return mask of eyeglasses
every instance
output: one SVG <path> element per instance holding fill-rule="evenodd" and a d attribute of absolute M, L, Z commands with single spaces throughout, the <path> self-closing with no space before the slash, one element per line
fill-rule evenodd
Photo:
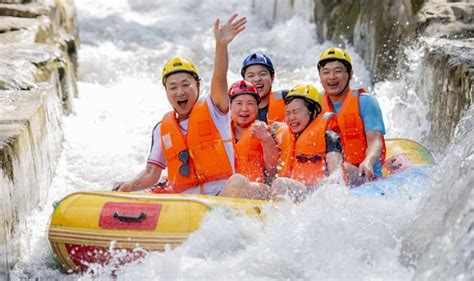
<path fill-rule="evenodd" d="M 189 152 L 186 148 L 186 150 L 183 150 L 178 153 L 178 159 L 184 163 L 182 164 L 181 164 L 178 171 L 181 176 L 188 176 L 190 175 L 189 160 Z"/>
<path fill-rule="evenodd" d="M 318 155 L 310 155 L 298 154 L 300 155 L 296 155 L 296 159 L 298 162 L 307 163 L 307 162 L 316 163 L 320 161 L 322 161 L 322 156 L 317 154 Z"/>

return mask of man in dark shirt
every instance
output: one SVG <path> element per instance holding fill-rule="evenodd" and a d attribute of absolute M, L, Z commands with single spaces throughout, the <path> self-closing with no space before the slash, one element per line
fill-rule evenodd
<path fill-rule="evenodd" d="M 272 92 L 272 85 L 275 75 L 273 64 L 269 57 L 264 54 L 253 53 L 246 57 L 243 62 L 241 72 L 243 79 L 254 84 L 257 87 L 261 100 L 258 111 L 257 119 L 270 125 L 274 122 L 284 122 L 285 107 L 284 102 L 284 91 Z"/>

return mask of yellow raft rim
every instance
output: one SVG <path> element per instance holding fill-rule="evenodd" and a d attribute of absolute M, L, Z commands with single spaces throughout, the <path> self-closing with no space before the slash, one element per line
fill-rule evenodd
<path fill-rule="evenodd" d="M 262 208 L 268 201 L 233 198 L 194 194 L 163 194 L 129 193 L 106 191 L 75 192 L 67 196 L 59 202 L 55 203 L 55 208 L 49 224 L 48 237 L 52 251 L 60 264 L 66 269 L 74 271 L 85 271 L 91 263 L 108 264 L 113 258 L 113 254 L 123 250 L 128 254 L 119 260 L 118 264 L 126 263 L 139 258 L 149 251 L 164 251 L 166 246 L 175 247 L 183 243 L 190 234 L 198 230 L 205 216 L 210 210 L 219 208 L 237 215 L 262 217 Z"/>

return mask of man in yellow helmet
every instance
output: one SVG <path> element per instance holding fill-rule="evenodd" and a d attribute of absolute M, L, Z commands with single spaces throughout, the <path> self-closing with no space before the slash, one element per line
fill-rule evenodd
<path fill-rule="evenodd" d="M 275 139 L 280 152 L 279 160 L 280 166 L 279 177 L 273 181 L 271 198 L 287 193 L 297 201 L 301 200 L 309 193 L 315 190 L 325 178 L 329 177 L 342 181 L 342 147 L 338 133 L 339 131 L 335 114 L 330 112 L 322 114 L 321 109 L 322 97 L 318 90 L 310 85 L 299 85 L 290 90 L 285 99 L 286 110 L 285 115 L 285 126 L 279 128 L 276 133 Z"/>
<path fill-rule="evenodd" d="M 344 49 L 333 47 L 322 52 L 317 65 L 321 82 L 325 92 L 323 97 L 322 108 L 323 112 L 335 112 L 337 115 L 344 146 L 344 165 L 349 176 L 349 184 L 353 186 L 375 178 L 381 177 L 382 164 L 385 157 L 385 142 L 383 136 L 385 133 L 385 128 L 380 108 L 374 96 L 365 94 L 365 90 L 352 90 L 349 85 L 351 79 L 353 74 L 352 67 L 352 61 L 348 53 Z"/>
<path fill-rule="evenodd" d="M 195 66 L 188 60 L 181 58 L 173 58 L 165 64 L 162 74 L 162 81 L 165 88 L 168 100 L 174 110 L 164 115 L 161 122 L 156 125 L 153 132 L 152 147 L 145 169 L 131 181 L 115 183 L 113 190 L 128 192 L 144 189 L 156 184 L 165 168 L 168 170 L 168 185 L 164 188 L 155 188 L 152 192 L 161 193 L 201 193 L 213 195 L 217 195 L 224 187 L 228 177 L 234 173 L 234 154 L 231 138 L 229 107 L 229 98 L 227 94 L 228 44 L 245 28 L 246 18 L 238 18 L 234 13 L 222 27 L 219 20 L 215 20 L 214 31 L 216 42 L 214 71 L 211 83 L 211 92 L 209 96 L 199 98 L 200 88 L 200 80 Z"/>

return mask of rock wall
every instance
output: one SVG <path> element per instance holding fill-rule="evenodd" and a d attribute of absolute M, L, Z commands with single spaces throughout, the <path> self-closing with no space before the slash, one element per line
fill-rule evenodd
<path fill-rule="evenodd" d="M 25 224 L 25 217 L 44 202 L 48 194 L 48 188 L 52 180 L 61 151 L 63 138 L 61 116 L 71 112 L 73 96 L 77 95 L 76 80 L 78 36 L 76 25 L 74 2 L 70 0 L 48 1 L 0 1 L 0 77 L 0 195 L 1 199 L 0 214 L 0 279 L 8 276 L 9 269 L 18 257 L 19 245 L 21 234 L 18 230 L 19 225 Z"/>
<path fill-rule="evenodd" d="M 459 122 L 468 111 L 472 104 L 474 97 L 474 39 L 469 46 L 469 42 L 460 42 L 449 40 L 437 39 L 427 51 L 424 61 L 425 67 L 420 80 L 430 80 L 432 84 L 432 88 L 423 88 L 420 81 L 419 91 L 430 91 L 429 99 L 430 105 L 430 109 L 428 113 L 428 117 L 431 123 L 431 129 L 428 136 L 429 141 L 435 152 L 442 154 L 453 138 Z"/>
<path fill-rule="evenodd" d="M 472 105 L 474 94 L 474 1 L 439 1 L 432 0 L 425 3 L 417 14 L 416 19 L 419 26 L 418 33 L 425 38 L 420 45 L 425 53 L 424 59 L 425 73 L 420 74 L 421 79 L 431 80 L 433 84 L 432 88 L 425 88 L 418 84 L 418 92 L 429 91 L 430 101 L 430 109 L 428 116 L 432 124 L 429 136 L 429 141 L 436 152 L 444 151 L 453 138 L 458 123 L 468 111 Z"/>
<path fill-rule="evenodd" d="M 420 1 L 412 1 L 408 0 L 400 1 L 379 1 L 375 0 L 359 1 L 340 1 L 314 0 L 318 35 L 321 40 L 330 40 L 338 44 L 350 43 L 354 46 L 372 71 L 372 77 L 374 81 L 382 80 L 390 76 L 397 67 L 400 55 L 403 50 L 399 47 L 405 42 L 409 42 L 414 39 L 416 28 L 416 23 L 414 16 L 420 8 Z"/>

